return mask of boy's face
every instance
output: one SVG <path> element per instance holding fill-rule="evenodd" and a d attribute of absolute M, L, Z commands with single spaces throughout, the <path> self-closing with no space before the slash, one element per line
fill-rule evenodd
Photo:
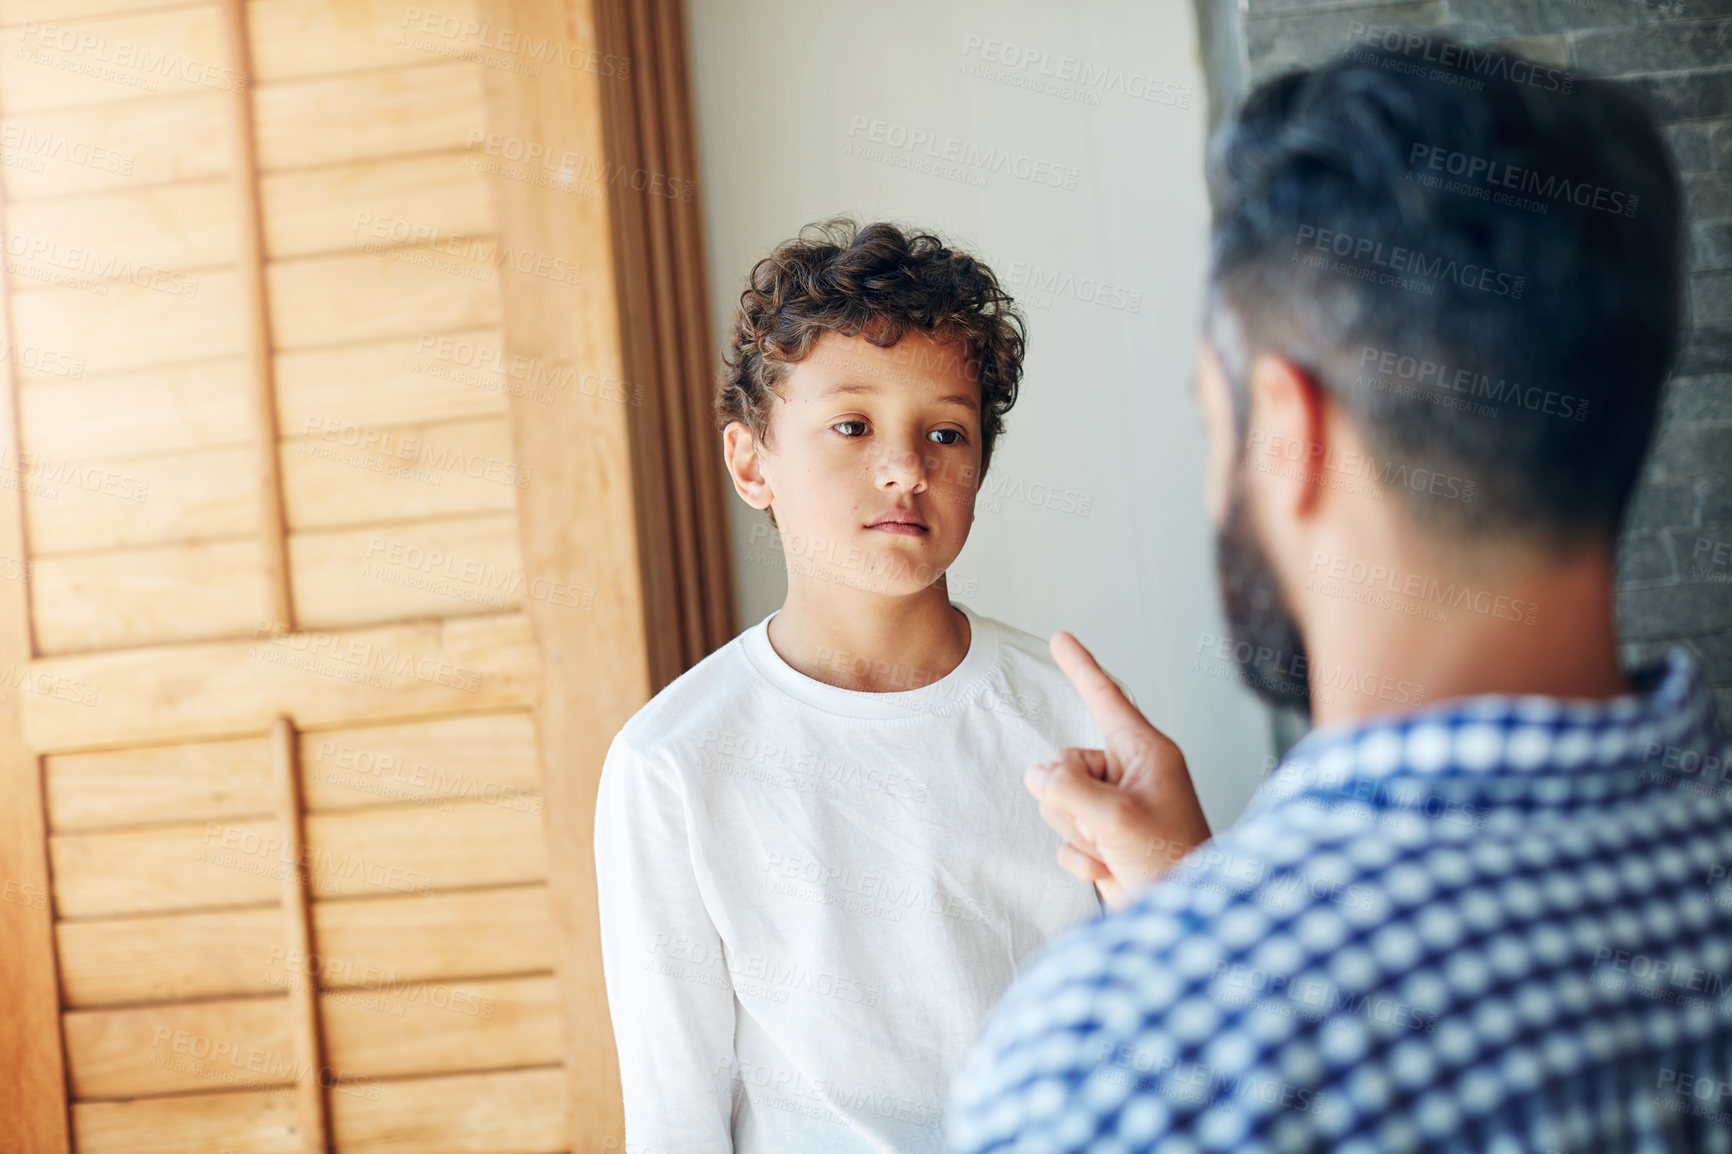
<path fill-rule="evenodd" d="M 728 457 L 740 494 L 757 508 L 773 504 L 791 579 L 805 575 L 892 595 L 914 593 L 936 581 L 960 552 L 972 523 L 981 462 L 980 388 L 961 345 L 944 344 L 911 330 L 893 348 L 880 348 L 863 338 L 824 333 L 806 359 L 789 367 L 771 414 L 768 444 L 752 441 L 743 424 L 730 427 Z M 743 436 L 755 467 L 755 485 L 745 485 L 737 442 Z"/>

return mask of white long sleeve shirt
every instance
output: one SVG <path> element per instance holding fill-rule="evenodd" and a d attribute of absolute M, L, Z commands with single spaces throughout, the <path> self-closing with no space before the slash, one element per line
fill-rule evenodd
<path fill-rule="evenodd" d="M 970 646 L 962 662 L 943 678 L 911 691 L 870 694 L 827 685 L 793 670 L 771 648 L 766 618 L 690 669 L 636 713 L 611 744 L 600 781 L 595 832 L 603 962 L 625 1098 L 627 1154 L 918 1154 L 943 1151 L 942 1110 L 951 1076 L 988 1010 L 1028 954 L 1055 934 L 1101 912 L 1094 888 L 1062 872 L 1053 859 L 1060 842 L 1021 783 L 1025 768 L 1067 746 L 1100 746 L 1098 730 L 1039 639 L 959 606 L 971 624 Z"/>

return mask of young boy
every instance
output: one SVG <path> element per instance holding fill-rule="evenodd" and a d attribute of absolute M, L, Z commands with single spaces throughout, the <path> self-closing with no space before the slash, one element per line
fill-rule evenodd
<path fill-rule="evenodd" d="M 1101 910 L 1095 890 L 1055 864 L 1059 843 L 1021 783 L 1025 768 L 1070 746 L 1099 747 L 1100 734 L 1040 640 L 950 601 L 945 572 L 967 540 L 978 487 L 1022 375 L 1023 321 L 987 266 L 929 236 L 833 220 L 783 244 L 754 268 L 737 312 L 716 411 L 736 492 L 780 529 L 789 585 L 784 606 L 699 663 L 646 704 L 613 740 L 600 781 L 595 832 L 603 959 L 626 1108 L 626 1149 L 633 1154 L 940 1152 L 946 1084 L 984 1015 L 1027 955 L 1051 936 Z"/>

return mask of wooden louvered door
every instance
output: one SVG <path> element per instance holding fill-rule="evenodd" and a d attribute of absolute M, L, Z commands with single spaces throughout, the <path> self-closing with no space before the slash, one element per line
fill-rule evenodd
<path fill-rule="evenodd" d="M 677 3 L 467 0 L 437 7 L 356 0 L 0 0 L 0 185 L 4 191 L 4 401 L 0 414 L 0 900 L 0 1151 L 137 1154 L 617 1151 L 617 1078 L 596 950 L 590 832 L 595 779 L 610 734 L 652 690 L 731 632 L 714 457 L 702 428 L 704 316 L 665 311 L 696 284 L 696 205 L 644 194 L 631 172 L 692 180 Z"/>

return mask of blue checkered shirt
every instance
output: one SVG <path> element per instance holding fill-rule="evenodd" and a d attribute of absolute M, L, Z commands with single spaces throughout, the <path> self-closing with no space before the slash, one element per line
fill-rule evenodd
<path fill-rule="evenodd" d="M 1085 924 L 1039 950 L 996 1007 L 954 1081 L 947 1130 L 953 1152 L 1239 1152 L 1732 1152 L 1732 778 L 1707 679 L 1682 647 L 1632 676 L 1633 694 L 1598 704 L 1524 695 L 1450 700 L 1416 712 L 1328 726 L 1305 736 L 1258 791 L 1241 820 L 1194 853 L 1123 911 Z"/>

